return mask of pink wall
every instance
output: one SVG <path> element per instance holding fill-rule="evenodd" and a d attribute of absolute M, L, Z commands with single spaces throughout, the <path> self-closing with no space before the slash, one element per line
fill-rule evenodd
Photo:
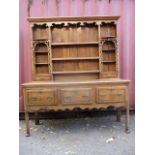
<path fill-rule="evenodd" d="M 19 0 L 19 16 L 20 22 L 19 20 L 20 34 L 20 42 L 19 40 L 20 45 L 19 50 L 20 64 L 19 71 L 20 69 L 19 97 L 20 95 L 19 102 L 19 108 L 21 113 L 24 109 L 23 107 L 22 90 L 20 84 L 31 81 L 32 80 L 31 73 L 31 67 L 30 36 L 30 32 L 29 25 L 27 19 L 28 16 L 33 17 L 43 17 L 66 16 L 82 16 L 105 15 L 116 15 L 120 16 L 118 24 L 118 37 L 119 41 L 120 59 L 121 77 L 127 79 L 131 79 L 130 88 L 130 107 L 134 109 L 135 101 L 135 78 L 134 80 L 135 74 L 135 41 L 134 39 L 135 31 L 134 27 L 135 23 L 135 0 Z"/>

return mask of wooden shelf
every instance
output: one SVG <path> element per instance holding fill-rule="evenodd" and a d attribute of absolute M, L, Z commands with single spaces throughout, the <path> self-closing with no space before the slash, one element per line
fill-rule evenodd
<path fill-rule="evenodd" d="M 114 61 L 102 61 L 100 62 L 107 63 L 116 63 L 115 59 Z"/>
<path fill-rule="evenodd" d="M 100 43 L 98 42 L 65 42 L 61 43 L 52 43 L 51 46 L 64 46 L 77 45 L 96 45 Z"/>
<path fill-rule="evenodd" d="M 75 60 L 99 60 L 99 57 L 69 57 L 71 58 L 67 57 L 69 58 L 52 58 L 52 61 L 65 61 L 68 60 L 66 61 Z"/>
<path fill-rule="evenodd" d="M 48 54 L 48 51 L 35 51 L 35 53 L 44 54 Z"/>
<path fill-rule="evenodd" d="M 47 73 L 36 73 L 37 76 L 49 76 L 51 74 Z"/>
<path fill-rule="evenodd" d="M 115 51 L 117 49 L 114 48 L 112 49 L 102 49 L 102 51 Z"/>
<path fill-rule="evenodd" d="M 34 63 L 37 65 L 48 65 L 48 63 Z"/>
<path fill-rule="evenodd" d="M 92 73 L 99 73 L 99 70 L 92 70 L 88 71 L 56 71 L 52 73 L 54 74 L 79 74 Z"/>
<path fill-rule="evenodd" d="M 49 39 L 47 38 L 45 39 L 33 39 L 34 42 L 39 41 L 49 41 Z"/>
<path fill-rule="evenodd" d="M 116 36 L 106 36 L 104 37 L 100 38 L 102 39 L 109 39 L 116 38 Z"/>

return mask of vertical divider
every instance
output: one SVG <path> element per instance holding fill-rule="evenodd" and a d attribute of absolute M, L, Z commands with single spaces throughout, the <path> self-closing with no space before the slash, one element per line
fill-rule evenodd
<path fill-rule="evenodd" d="M 100 28 L 101 22 L 99 22 L 101 21 L 97 22 L 98 28 L 98 42 L 99 50 L 98 48 L 99 52 L 99 72 L 100 70 L 99 74 L 99 78 L 101 78 L 102 66 L 102 53 L 101 40 L 101 32 L 100 34 L 101 30 Z"/>
<path fill-rule="evenodd" d="M 35 46 L 33 42 L 33 24 L 30 24 L 31 32 L 30 30 L 31 34 L 30 37 L 31 35 L 31 45 L 32 55 L 31 53 L 32 59 L 32 78 L 34 81 L 35 71 L 35 65 L 34 67 L 35 63 L 34 65 L 35 61 L 34 63 L 35 57 L 35 52 L 34 54 L 35 49 L 34 45 Z"/>
<path fill-rule="evenodd" d="M 36 42 L 32 42 L 32 76 L 34 80 L 35 78 L 36 72 L 35 59 L 36 55 L 35 54 L 35 49 L 37 45 L 37 43 Z"/>
<path fill-rule="evenodd" d="M 78 36 L 78 26 L 76 24 L 76 41 L 77 43 L 79 39 Z M 79 65 L 80 61 L 78 61 L 77 60 L 76 65 L 77 70 L 80 70 L 80 63 Z M 75 46 L 77 50 L 77 57 L 79 57 L 79 53 L 78 50 L 79 50 L 78 46 Z M 81 29 L 82 31 L 82 26 Z"/>
<path fill-rule="evenodd" d="M 30 25 L 31 29 L 31 43 L 32 55 L 31 53 L 32 57 L 32 78 L 34 81 L 36 73 L 35 59 L 36 55 L 35 54 L 35 49 L 37 45 L 38 44 L 34 41 L 33 30 L 33 26 L 35 25 L 32 24 Z"/>
<path fill-rule="evenodd" d="M 49 71 L 51 78 L 52 81 L 53 79 L 53 68 L 52 55 L 52 48 L 51 43 L 52 39 L 51 30 L 51 23 L 46 24 L 48 25 L 49 41 L 48 52 L 49 69 Z"/>
<path fill-rule="evenodd" d="M 116 66 L 116 70 L 117 76 L 119 79 L 120 75 L 120 61 L 119 60 L 120 56 L 119 49 L 118 50 L 119 45 L 117 35 L 117 24 L 115 21 L 116 28 L 115 26 L 116 30 L 115 28 L 116 33 L 116 37 L 115 48 L 115 52 Z"/>
<path fill-rule="evenodd" d="M 118 43 L 116 38 L 114 44 L 115 42 L 115 55 L 116 65 L 116 69 L 117 77 L 121 76 L 120 75 L 119 62 L 118 58 L 119 60 L 119 56 Z"/>

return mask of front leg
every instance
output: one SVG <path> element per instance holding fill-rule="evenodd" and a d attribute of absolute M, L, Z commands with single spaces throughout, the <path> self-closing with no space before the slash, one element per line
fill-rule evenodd
<path fill-rule="evenodd" d="M 26 137 L 29 137 L 30 136 L 30 132 L 29 119 L 29 115 L 27 111 L 25 111 L 25 115 L 26 127 Z"/>
<path fill-rule="evenodd" d="M 125 131 L 126 133 L 130 133 L 129 128 L 129 105 L 127 103 L 126 110 L 126 118 L 125 127 Z"/>
<path fill-rule="evenodd" d="M 121 122 L 121 108 L 117 108 L 117 121 L 120 122 Z"/>
<path fill-rule="evenodd" d="M 35 125 L 40 125 L 39 119 L 39 115 L 38 112 L 35 112 L 34 116 L 35 114 Z"/>

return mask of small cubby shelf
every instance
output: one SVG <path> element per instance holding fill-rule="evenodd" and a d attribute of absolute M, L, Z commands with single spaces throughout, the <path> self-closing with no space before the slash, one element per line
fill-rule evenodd
<path fill-rule="evenodd" d="M 114 48 L 110 48 L 112 49 L 102 49 L 103 52 L 115 51 L 117 49 Z"/>
<path fill-rule="evenodd" d="M 101 42 L 102 44 L 102 62 L 101 60 L 102 64 L 102 72 L 103 76 L 107 77 L 104 75 L 110 76 L 110 74 L 108 73 L 113 72 L 117 73 L 116 72 L 116 67 L 117 69 L 116 64 L 117 66 L 116 59 L 116 39 L 114 39 L 110 37 L 106 39 L 105 39 Z"/>
<path fill-rule="evenodd" d="M 48 63 L 44 62 L 46 63 L 34 63 L 37 65 L 48 65 Z"/>
<path fill-rule="evenodd" d="M 49 45 L 47 41 L 33 41 L 34 49 L 34 59 L 32 60 L 34 60 L 33 64 L 34 62 L 34 67 L 35 73 L 37 77 L 40 76 L 42 77 L 42 75 L 49 74 L 49 56 L 48 45 Z M 36 34 L 37 38 L 39 35 Z M 41 33 L 40 30 L 39 33 Z"/>
<path fill-rule="evenodd" d="M 48 54 L 48 51 L 36 51 L 33 53 L 42 54 Z"/>
<path fill-rule="evenodd" d="M 104 40 L 109 39 L 107 40 L 112 39 L 116 39 L 116 36 L 105 36 L 100 39 L 106 39 Z"/>
<path fill-rule="evenodd" d="M 51 75 L 48 73 L 40 73 L 42 74 L 38 73 L 35 75 L 39 76 L 44 77 Z"/>
<path fill-rule="evenodd" d="M 45 38 L 41 39 L 33 39 L 34 42 L 40 41 L 38 42 L 43 41 L 49 41 L 49 39 L 48 38 Z"/>
<path fill-rule="evenodd" d="M 116 61 L 110 60 L 105 61 L 107 60 L 103 61 L 100 62 L 107 63 L 116 63 Z"/>

